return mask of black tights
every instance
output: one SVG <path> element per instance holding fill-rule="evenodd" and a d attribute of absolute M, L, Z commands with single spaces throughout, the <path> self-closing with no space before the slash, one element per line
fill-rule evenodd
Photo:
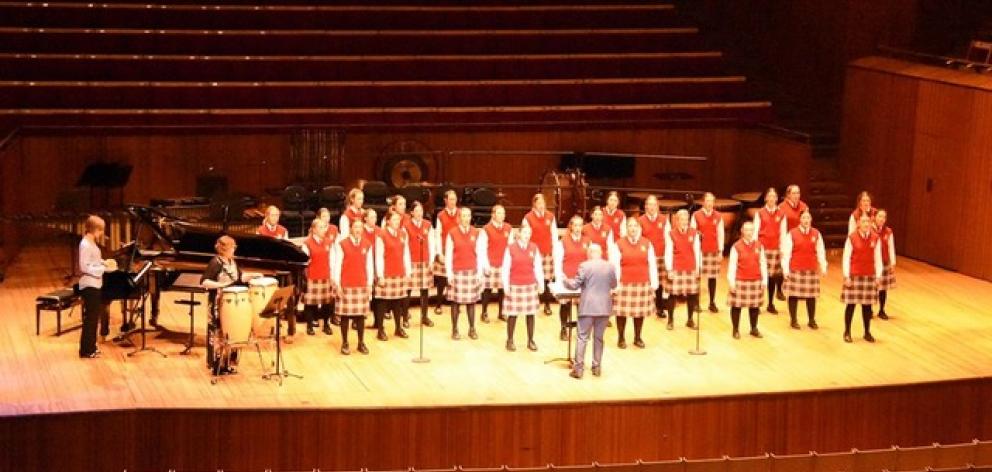
<path fill-rule="evenodd" d="M 693 316 L 699 304 L 699 293 L 686 295 L 687 321 L 693 321 Z M 669 314 L 668 319 L 668 324 L 673 325 L 675 316 L 676 295 L 670 295 L 667 301 Z"/>
<path fill-rule="evenodd" d="M 441 308 L 444 303 L 444 290 L 447 286 L 447 279 L 443 277 L 434 277 L 435 284 L 437 289 L 437 302 L 435 308 L 437 312 L 441 312 Z"/>
<path fill-rule="evenodd" d="M 870 332 L 871 319 L 873 314 L 871 305 L 862 305 L 862 318 L 866 337 Z M 854 316 L 855 304 L 847 304 L 845 312 L 845 334 L 850 336 L 852 320 Z"/>
<path fill-rule="evenodd" d="M 535 328 L 535 315 L 526 315 L 526 325 L 528 342 L 532 342 Z M 507 319 L 507 340 L 511 342 L 514 340 L 514 335 L 515 327 L 518 316 L 509 316 Z"/>
<path fill-rule="evenodd" d="M 308 326 L 314 326 L 316 321 L 322 320 L 326 327 L 329 323 L 329 319 L 333 311 L 333 302 L 329 304 L 324 304 L 319 307 L 316 305 L 304 305 L 304 314 L 305 320 Z"/>
<path fill-rule="evenodd" d="M 392 313 L 395 325 L 395 332 L 401 331 L 403 319 L 407 316 L 406 309 L 407 302 L 405 298 L 401 299 L 381 299 L 373 300 L 373 307 L 375 328 L 381 331 L 385 329 L 384 324 L 384 316 L 387 311 Z"/>
<path fill-rule="evenodd" d="M 481 297 L 482 313 L 487 313 L 490 301 L 496 301 L 498 305 L 498 313 L 501 317 L 503 314 L 503 308 L 502 303 L 504 296 L 504 292 L 501 290 L 499 290 L 499 295 L 495 294 L 493 289 L 486 289 L 482 292 Z"/>
<path fill-rule="evenodd" d="M 365 320 L 364 316 L 341 316 L 341 326 L 340 324 L 343 345 L 348 345 L 348 340 L 349 324 L 353 325 L 354 329 L 356 330 L 359 344 L 364 344 L 364 340 Z"/>
<path fill-rule="evenodd" d="M 715 298 L 717 286 L 717 278 L 708 278 L 707 281 L 708 290 L 709 298 L 709 302 L 710 306 L 715 305 Z"/>
<path fill-rule="evenodd" d="M 776 291 L 781 294 L 782 292 L 783 276 L 774 276 L 769 278 L 768 285 L 768 305 L 773 307 Z"/>
<path fill-rule="evenodd" d="M 462 305 L 453 303 L 451 311 L 452 329 L 453 332 L 458 332 L 458 327 L 459 309 Z M 475 304 L 466 304 L 465 306 L 470 329 L 475 329 Z"/>
<path fill-rule="evenodd" d="M 618 341 L 625 341 L 625 332 L 627 317 L 623 316 L 616 316 L 617 323 L 618 335 Z M 641 340 L 641 335 L 644 319 L 645 318 L 637 317 L 633 318 L 634 332 L 634 337 L 635 341 Z"/>
<path fill-rule="evenodd" d="M 739 333 L 739 325 L 742 309 L 741 307 L 731 307 L 731 319 L 734 333 Z M 759 313 L 760 313 L 760 308 L 748 308 L 748 312 L 751 330 L 756 331 L 757 329 Z"/>
<path fill-rule="evenodd" d="M 798 304 L 799 298 L 790 296 L 788 299 L 788 305 L 790 317 L 792 322 L 796 322 L 798 313 Z M 809 321 L 811 323 L 815 321 L 816 303 L 816 298 L 805 298 L 806 309 L 807 309 Z"/>
<path fill-rule="evenodd" d="M 879 293 L 879 302 L 880 308 L 879 313 L 884 315 L 885 311 L 885 307 L 887 299 L 887 290 L 880 290 Z"/>

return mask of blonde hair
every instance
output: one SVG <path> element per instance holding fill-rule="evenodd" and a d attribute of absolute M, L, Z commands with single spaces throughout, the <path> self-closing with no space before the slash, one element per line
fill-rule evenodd
<path fill-rule="evenodd" d="M 90 234 L 100 229 L 105 229 L 105 221 L 101 217 L 94 215 L 89 215 L 86 219 L 84 223 L 84 229 L 85 233 Z"/>
<path fill-rule="evenodd" d="M 236 247 L 236 242 L 231 236 L 223 235 L 218 238 L 215 245 L 215 251 L 219 254 L 229 249 Z"/>

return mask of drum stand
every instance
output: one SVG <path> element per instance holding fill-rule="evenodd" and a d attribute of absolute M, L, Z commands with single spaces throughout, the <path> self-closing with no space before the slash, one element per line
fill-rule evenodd
<path fill-rule="evenodd" d="M 263 318 L 275 317 L 276 321 L 275 331 L 276 343 L 276 359 L 274 365 L 274 371 L 263 375 L 263 380 L 270 380 L 277 379 L 281 387 L 284 378 L 291 377 L 302 379 L 302 375 L 294 374 L 288 371 L 283 364 L 281 348 L 281 322 L 280 318 L 286 308 L 286 302 L 292 295 L 294 288 L 293 286 L 287 286 L 279 289 L 272 297 L 269 303 L 258 316 Z"/>

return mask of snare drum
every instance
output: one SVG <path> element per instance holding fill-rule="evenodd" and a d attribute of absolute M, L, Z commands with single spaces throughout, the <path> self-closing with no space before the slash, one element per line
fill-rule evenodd
<path fill-rule="evenodd" d="M 739 201 L 731 199 L 716 199 L 714 202 L 714 209 L 720 212 L 723 220 L 725 230 L 729 231 L 733 229 L 739 215 L 742 204 Z"/>
<path fill-rule="evenodd" d="M 262 318 L 260 315 L 269 302 L 279 286 L 278 282 L 275 278 L 267 277 L 259 277 L 249 281 L 249 292 L 250 302 L 252 309 L 252 331 L 256 337 L 268 336 L 271 331 L 274 324 L 273 318 Z"/>
<path fill-rule="evenodd" d="M 248 287 L 232 286 L 223 289 L 220 298 L 220 319 L 221 339 L 230 344 L 245 343 L 249 341 L 252 329 L 252 305 L 250 300 Z"/>

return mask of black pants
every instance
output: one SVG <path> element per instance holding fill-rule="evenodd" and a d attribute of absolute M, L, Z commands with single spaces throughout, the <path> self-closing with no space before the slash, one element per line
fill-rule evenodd
<path fill-rule="evenodd" d="M 398 332 L 401 330 L 403 321 L 406 317 L 406 310 L 407 302 L 405 298 L 402 299 L 375 299 L 376 303 L 373 304 L 374 326 L 377 330 L 384 330 L 384 314 L 391 311 L 395 325 L 395 331 Z"/>
<path fill-rule="evenodd" d="M 83 322 L 80 340 L 79 355 L 86 356 L 97 351 L 96 340 L 98 323 L 100 326 L 100 331 L 103 336 L 109 335 L 109 314 L 108 305 L 103 303 L 101 289 L 97 288 L 88 287 L 80 290 L 80 295 L 83 302 Z"/>

